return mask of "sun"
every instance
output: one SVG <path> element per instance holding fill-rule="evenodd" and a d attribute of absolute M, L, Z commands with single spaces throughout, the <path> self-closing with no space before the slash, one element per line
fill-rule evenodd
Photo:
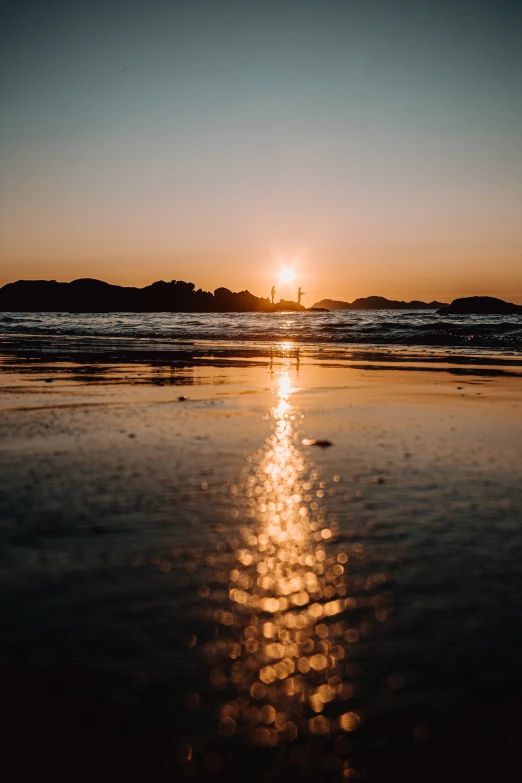
<path fill-rule="evenodd" d="M 279 273 L 280 283 L 293 283 L 295 279 L 295 273 L 293 269 L 289 267 L 283 267 Z"/>

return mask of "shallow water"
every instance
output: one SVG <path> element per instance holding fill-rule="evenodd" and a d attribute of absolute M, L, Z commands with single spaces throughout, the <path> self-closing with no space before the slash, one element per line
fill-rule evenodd
<path fill-rule="evenodd" d="M 182 359 L 176 368 L 108 359 L 113 363 L 48 362 L 43 352 L 30 359 L 11 352 L 2 365 L 0 581 L 3 670 L 14 687 L 6 701 L 41 741 L 38 754 L 47 758 L 56 736 L 67 761 L 101 746 L 111 769 L 152 770 L 199 780 L 340 780 L 365 774 L 369 781 L 459 779 L 474 765 L 467 756 L 478 737 L 490 747 L 480 766 L 495 769 L 509 754 L 500 741 L 508 736 L 517 712 L 504 691 L 518 693 L 520 676 L 522 580 L 520 575 L 522 480 L 521 469 L 522 415 L 518 358 L 444 360 L 413 362 L 397 355 L 372 362 L 325 361 L 284 343 L 271 356 L 217 353 L 217 358 Z M 458 749 L 462 752 L 454 777 L 443 756 Z M 311 446 L 314 438 L 333 445 Z"/>

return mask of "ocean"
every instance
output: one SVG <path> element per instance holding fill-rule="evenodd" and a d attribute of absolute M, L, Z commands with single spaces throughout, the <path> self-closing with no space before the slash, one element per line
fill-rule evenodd
<path fill-rule="evenodd" d="M 393 346 L 458 349 L 471 353 L 486 350 L 511 353 L 522 350 L 522 315 L 505 316 L 479 315 L 440 316 L 434 311 L 403 310 L 397 311 L 375 311 L 359 310 L 318 313 L 228 313 L 212 314 L 156 313 L 79 314 L 59 313 L 0 313 L 0 337 L 3 341 L 15 339 L 22 346 L 25 337 L 49 338 L 49 347 L 57 344 L 57 338 L 70 341 L 101 338 L 100 348 L 115 340 L 138 341 L 135 348 L 154 348 L 165 342 L 190 342 L 250 343 L 267 345 L 288 341 L 301 345 L 358 346 Z"/>

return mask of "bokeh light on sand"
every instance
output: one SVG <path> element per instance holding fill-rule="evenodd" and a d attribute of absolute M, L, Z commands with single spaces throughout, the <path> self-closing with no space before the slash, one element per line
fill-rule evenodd
<path fill-rule="evenodd" d="M 343 777 L 349 777 L 353 771 L 347 747 L 337 740 L 358 729 L 364 717 L 354 701 L 358 668 L 350 665 L 350 651 L 369 629 L 368 619 L 360 626 L 360 608 L 371 609 L 372 619 L 381 608 L 381 599 L 373 595 L 385 578 L 381 573 L 366 578 L 366 599 L 354 598 L 349 558 L 364 559 L 364 548 L 349 551 L 340 544 L 337 518 L 329 513 L 324 500 L 328 490 L 309 454 L 300 448 L 298 425 L 301 419 L 292 405 L 293 386 L 289 358 L 284 359 L 276 384 L 277 401 L 270 413 L 272 428 L 265 447 L 249 458 L 242 480 L 230 486 L 234 525 L 211 559 L 215 567 L 215 581 L 227 586 L 227 599 L 223 605 L 223 587 L 209 595 L 217 628 L 216 637 L 205 645 L 212 686 L 228 696 L 219 709 L 218 728 L 221 738 L 233 737 L 260 747 L 290 746 L 293 742 L 329 741 L 329 752 Z M 335 475 L 332 487 L 340 480 Z"/>

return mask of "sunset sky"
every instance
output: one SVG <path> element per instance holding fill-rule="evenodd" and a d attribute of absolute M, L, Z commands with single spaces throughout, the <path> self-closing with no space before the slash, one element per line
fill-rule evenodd
<path fill-rule="evenodd" d="M 294 285 L 277 285 L 280 266 L 294 266 L 308 305 L 323 297 L 348 299 L 377 293 L 391 298 L 451 299 L 460 296 L 486 293 L 522 303 L 522 4 L 508 1 L 340 0 L 172 0 L 56 2 L 8 0 L 0 2 L 0 285 L 19 278 L 71 279 L 88 276 L 122 284 L 144 285 L 158 279 L 186 279 L 209 291 L 220 285 L 265 296 L 274 282 L 281 296 L 295 297 Z"/>

